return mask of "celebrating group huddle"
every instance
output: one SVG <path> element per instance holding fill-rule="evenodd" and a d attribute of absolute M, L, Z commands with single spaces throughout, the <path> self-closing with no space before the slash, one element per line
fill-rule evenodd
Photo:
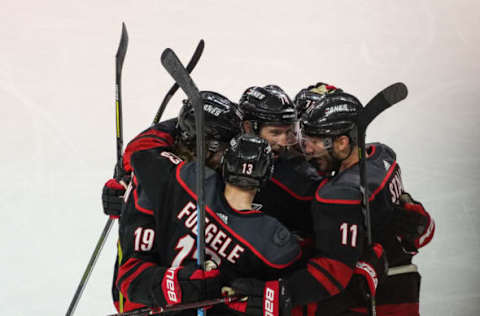
<path fill-rule="evenodd" d="M 243 93 L 238 104 L 215 92 L 200 91 L 203 100 L 206 160 L 204 189 L 205 197 L 205 253 L 209 268 L 205 272 L 196 265 L 197 207 L 195 148 L 196 144 L 195 111 L 189 99 L 184 101 L 178 117 L 155 125 L 136 136 L 125 149 L 119 175 L 105 184 L 102 196 L 105 214 L 119 217 L 119 243 L 112 289 L 115 306 L 119 312 L 162 307 L 231 296 L 239 299 L 207 307 L 210 315 L 366 315 L 369 298 L 375 295 L 378 315 L 419 315 L 420 275 L 411 260 L 416 253 L 432 239 L 436 226 L 427 211 L 405 191 L 395 153 L 390 147 L 380 143 L 367 144 L 366 164 L 373 245 L 367 243 L 365 217 L 362 211 L 362 195 L 360 183 L 357 117 L 363 107 L 357 98 L 331 85 L 318 83 L 299 92 L 293 101 L 279 86 L 250 87 Z M 173 313 L 177 315 L 194 315 L 197 311 L 190 309 Z"/>

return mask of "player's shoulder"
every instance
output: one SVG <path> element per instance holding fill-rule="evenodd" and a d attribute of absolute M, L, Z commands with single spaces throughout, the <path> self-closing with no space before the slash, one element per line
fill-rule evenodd
<path fill-rule="evenodd" d="M 161 131 L 170 134 L 171 136 L 175 136 L 178 132 L 177 126 L 178 120 L 177 118 L 173 118 L 161 122 L 156 124 L 151 127 L 154 130 Z"/>
<path fill-rule="evenodd" d="M 332 178 L 327 178 L 322 181 L 316 191 L 315 196 L 316 201 L 323 203 L 338 204 L 360 204 L 361 199 L 359 166 L 358 164 L 350 168 L 345 170 Z M 398 168 L 395 152 L 387 145 L 380 143 L 372 143 L 367 145 L 367 150 L 368 156 L 367 160 L 368 188 L 371 200 L 384 187 L 386 182 L 392 174 L 394 170 Z"/>
<path fill-rule="evenodd" d="M 140 178 L 150 177 L 167 178 L 165 175 L 169 173 L 179 165 L 183 163 L 183 160 L 170 151 L 165 147 L 151 148 L 153 149 L 144 150 L 133 153 L 131 160 L 132 165 L 135 171 L 135 175 Z"/>
<path fill-rule="evenodd" d="M 277 219 L 258 211 L 253 211 L 249 214 L 236 213 L 223 208 L 223 211 L 217 211 L 216 215 L 221 218 L 245 245 L 251 250 L 252 254 L 262 261 L 268 266 L 275 269 L 283 269 L 295 263 L 301 257 L 301 249 L 295 236 L 281 223 Z"/>
<path fill-rule="evenodd" d="M 195 160 L 190 162 L 186 163 L 179 167 L 176 173 L 177 180 L 188 193 L 193 194 L 196 200 L 196 178 L 198 165 Z M 218 186 L 222 186 L 223 182 L 220 178 L 217 172 L 212 169 L 208 167 L 204 167 L 204 184 L 203 186 L 206 198 L 210 195 L 214 194 L 218 194 Z"/>

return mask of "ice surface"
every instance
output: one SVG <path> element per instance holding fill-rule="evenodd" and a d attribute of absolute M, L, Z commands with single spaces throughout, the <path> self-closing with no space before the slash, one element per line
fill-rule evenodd
<path fill-rule="evenodd" d="M 407 0 L 333 1 L 168 1 L 146 0 L 63 1 L 57 0 L 36 1 L 2 0 L 0 4 L 0 79 L 2 167 L 3 179 L 0 185 L 0 245 L 3 253 L 0 293 L 0 315 L 63 315 L 66 310 L 106 220 L 101 210 L 100 192 L 103 184 L 112 174 L 115 159 L 114 126 L 114 56 L 119 41 L 122 21 L 127 23 L 130 41 L 123 74 L 124 114 L 124 137 L 126 142 L 151 123 L 156 110 L 172 80 L 161 66 L 159 58 L 163 48 L 172 47 L 185 62 L 201 37 L 206 40 L 206 50 L 193 76 L 199 88 L 219 91 L 236 100 L 249 85 L 276 83 L 293 95 L 301 88 L 317 81 L 327 81 L 348 90 L 366 103 L 377 91 L 396 81 L 406 82 L 410 92 L 408 99 L 381 115 L 369 130 L 368 139 L 387 143 L 396 150 L 407 190 L 424 203 L 437 221 L 436 238 L 414 259 L 422 271 L 421 310 L 423 315 L 480 315 L 480 270 L 479 199 L 480 167 L 478 86 L 480 48 L 478 15 L 480 3 L 476 1 Z M 77 309 L 76 315 L 104 315 L 114 311 L 110 296 L 116 226 L 115 225 Z M 167 109 L 165 117 L 176 116 L 183 94 L 178 92 Z"/>

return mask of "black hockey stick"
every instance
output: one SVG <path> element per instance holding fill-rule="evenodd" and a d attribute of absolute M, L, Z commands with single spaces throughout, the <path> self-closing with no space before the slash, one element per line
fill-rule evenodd
<path fill-rule="evenodd" d="M 125 23 L 122 23 L 122 32 L 120 41 L 116 56 L 116 134 L 117 164 L 114 173 L 117 175 L 121 166 L 121 162 L 123 142 L 122 110 L 121 85 L 121 75 L 128 44 L 128 36 Z M 113 223 L 113 218 L 109 217 L 89 261 L 72 300 L 66 313 L 66 316 L 73 315 L 74 312 L 88 280 L 106 240 Z"/>
<path fill-rule="evenodd" d="M 161 55 L 161 61 L 163 65 L 188 97 L 189 101 L 192 102 L 195 112 L 196 146 L 196 165 L 197 169 L 196 178 L 197 208 L 197 255 L 198 253 L 197 264 L 205 271 L 205 204 L 204 187 L 205 169 L 204 171 L 205 161 L 204 116 L 203 103 L 198 89 L 190 76 L 172 49 L 166 48 Z M 197 315 L 204 315 L 204 310 L 200 308 Z"/>
<path fill-rule="evenodd" d="M 170 306 L 164 308 L 160 307 L 154 310 L 149 308 L 147 308 L 135 311 L 108 315 L 106 316 L 141 316 L 156 315 L 171 312 L 177 311 L 181 311 L 191 309 L 203 308 L 209 306 L 221 304 L 227 304 L 238 300 L 241 298 L 229 296 L 224 297 L 208 300 L 197 302 L 181 304 Z"/>
<path fill-rule="evenodd" d="M 398 82 L 384 89 L 368 102 L 368 103 L 362 110 L 359 115 L 357 124 L 358 132 L 358 136 L 360 175 L 360 189 L 362 196 L 362 211 L 364 218 L 364 223 L 367 234 L 367 240 L 370 247 L 373 243 L 372 236 L 371 219 L 369 203 L 368 181 L 367 176 L 366 153 L 365 145 L 366 131 L 369 124 L 381 113 L 393 105 L 405 99 L 408 93 L 407 87 L 402 83 Z M 372 295 L 370 299 L 369 310 L 369 315 L 374 316 L 376 315 L 375 299 Z"/>
<path fill-rule="evenodd" d="M 158 124 L 165 110 L 166 106 L 175 93 L 179 89 L 179 85 L 175 82 L 173 86 L 169 89 L 162 102 L 154 118 L 152 125 Z M 187 72 L 190 73 L 195 67 L 199 60 L 202 55 L 204 48 L 204 41 L 205 40 L 201 39 L 196 48 L 186 68 Z"/>

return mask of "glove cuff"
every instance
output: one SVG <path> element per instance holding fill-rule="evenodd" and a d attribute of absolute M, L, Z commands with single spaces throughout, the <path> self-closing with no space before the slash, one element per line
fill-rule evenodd
<path fill-rule="evenodd" d="M 376 290 L 378 283 L 378 277 L 376 272 L 374 268 L 369 264 L 365 262 L 361 261 L 358 261 L 355 266 L 354 273 L 357 274 L 362 275 L 367 282 L 370 292 L 372 296 L 375 296 Z"/>
<path fill-rule="evenodd" d="M 269 281 L 265 283 L 263 299 L 263 315 L 275 316 L 279 315 L 279 308 L 280 290 L 279 281 Z"/>
<path fill-rule="evenodd" d="M 182 293 L 180 284 L 178 280 L 178 273 L 182 267 L 169 267 L 165 272 L 161 285 L 164 297 L 167 305 L 173 305 L 182 302 Z"/>

